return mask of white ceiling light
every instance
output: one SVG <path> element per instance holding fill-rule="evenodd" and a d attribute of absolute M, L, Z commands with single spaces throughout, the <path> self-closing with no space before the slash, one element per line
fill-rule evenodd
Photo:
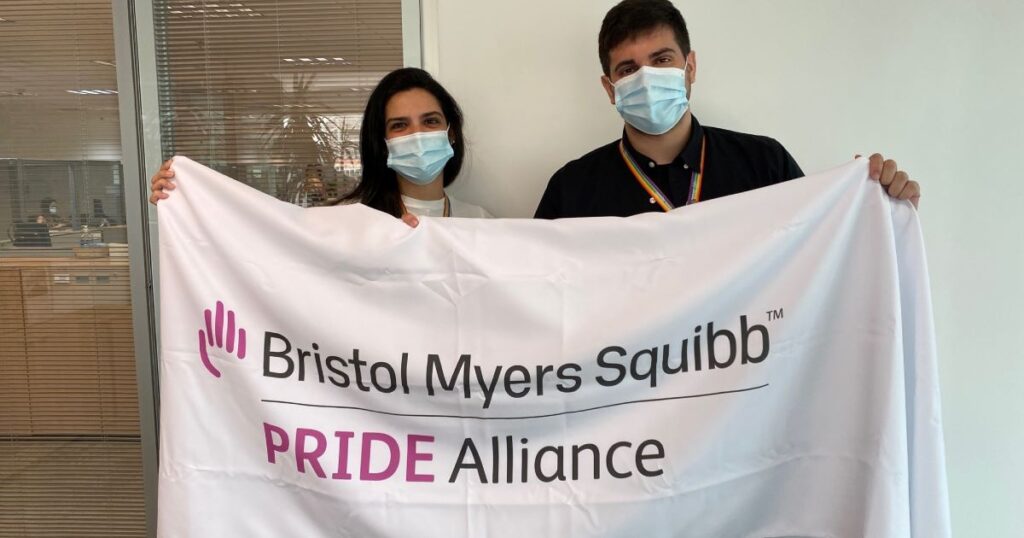
<path fill-rule="evenodd" d="M 66 90 L 66 92 L 78 95 L 115 95 L 118 93 L 116 90 L 102 89 L 84 89 L 80 90 Z"/>
<path fill-rule="evenodd" d="M 296 64 L 296 62 L 301 62 L 302 64 L 315 65 L 351 65 L 351 62 L 341 57 L 319 57 L 284 58 L 280 58 L 285 62 Z"/>

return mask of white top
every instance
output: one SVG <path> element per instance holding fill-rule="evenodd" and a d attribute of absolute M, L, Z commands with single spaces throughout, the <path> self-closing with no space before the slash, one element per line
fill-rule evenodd
<path fill-rule="evenodd" d="M 444 210 L 444 199 L 432 200 L 421 200 L 408 197 L 403 195 L 401 198 L 406 210 L 415 215 L 421 217 L 439 217 L 443 216 Z M 479 206 L 460 201 L 448 194 L 452 217 L 473 218 L 494 218 L 487 210 Z"/>

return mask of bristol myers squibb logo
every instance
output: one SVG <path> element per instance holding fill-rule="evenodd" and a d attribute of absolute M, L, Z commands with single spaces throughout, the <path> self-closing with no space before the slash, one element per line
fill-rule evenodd
<path fill-rule="evenodd" d="M 214 313 L 209 309 L 204 309 L 205 331 L 201 328 L 198 332 L 199 350 L 201 360 L 206 369 L 215 377 L 220 377 L 221 373 L 212 363 L 208 349 L 212 351 L 215 348 L 224 350 L 228 354 L 235 354 L 238 359 L 244 359 L 246 355 L 246 332 L 244 328 L 236 328 L 235 314 L 232 310 L 225 311 L 223 302 L 217 301 Z"/>

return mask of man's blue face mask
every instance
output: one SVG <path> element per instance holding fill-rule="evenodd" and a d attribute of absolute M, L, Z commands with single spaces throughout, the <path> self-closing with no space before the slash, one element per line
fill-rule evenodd
<path fill-rule="evenodd" d="M 665 68 L 642 66 L 635 72 L 614 83 L 615 107 L 628 124 L 645 133 L 653 135 L 660 135 L 672 129 L 682 118 L 688 107 L 685 82 L 685 70 L 673 67 Z"/>

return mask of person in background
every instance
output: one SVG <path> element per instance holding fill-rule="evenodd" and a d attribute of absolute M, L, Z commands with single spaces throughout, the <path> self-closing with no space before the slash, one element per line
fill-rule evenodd
<path fill-rule="evenodd" d="M 697 73 L 697 56 L 690 46 L 688 30 L 680 12 L 669 0 L 623 0 L 606 14 L 598 37 L 598 50 L 603 72 L 601 84 L 625 123 L 622 137 L 565 165 L 551 177 L 534 216 L 540 218 L 627 216 L 653 211 L 663 211 L 709 199 L 740 193 L 805 175 L 786 149 L 775 139 L 701 125 L 691 113 L 689 102 Z M 891 197 L 918 203 L 921 187 L 893 162 L 876 153 L 870 157 L 869 174 L 883 186 Z"/>
<path fill-rule="evenodd" d="M 385 76 L 370 95 L 364 113 L 360 135 L 362 171 L 360 185 L 351 193 L 334 204 L 360 203 L 400 218 L 412 227 L 418 224 L 417 216 L 442 217 L 492 217 L 481 207 L 455 199 L 444 190 L 458 177 L 465 155 L 462 112 L 455 100 L 428 72 L 416 68 L 401 68 Z M 150 202 L 155 204 L 173 190 L 173 171 L 168 160 L 152 178 Z"/>

